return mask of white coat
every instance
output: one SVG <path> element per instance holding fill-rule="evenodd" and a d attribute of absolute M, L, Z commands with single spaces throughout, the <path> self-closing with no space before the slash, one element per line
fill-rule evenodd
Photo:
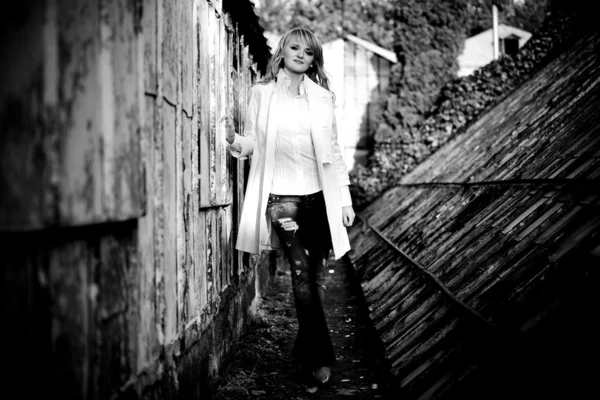
<path fill-rule="evenodd" d="M 243 159 L 252 154 L 251 165 L 245 195 L 236 245 L 237 250 L 258 254 L 262 250 L 279 249 L 279 241 L 274 230 L 266 209 L 273 176 L 275 153 L 275 141 L 278 111 L 277 92 L 284 86 L 273 81 L 266 84 L 257 84 L 251 88 L 243 135 L 237 135 L 234 144 L 242 151 L 236 151 L 235 147 L 230 147 L 231 153 L 236 157 Z M 310 115 L 311 135 L 315 149 L 319 177 L 325 201 L 335 259 L 341 258 L 350 248 L 347 231 L 342 221 L 342 206 L 340 188 L 350 184 L 348 173 L 337 138 L 337 131 L 332 93 L 321 87 L 305 75 L 304 79 Z"/>

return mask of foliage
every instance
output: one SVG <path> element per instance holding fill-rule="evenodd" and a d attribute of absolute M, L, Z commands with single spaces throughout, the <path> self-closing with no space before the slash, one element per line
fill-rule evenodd
<path fill-rule="evenodd" d="M 385 190 L 393 185 L 447 141 L 463 130 L 483 112 L 491 107 L 513 90 L 544 64 L 563 46 L 567 45 L 583 25 L 571 15 L 556 11 L 550 18 L 546 20 L 541 28 L 516 55 L 502 57 L 477 71 L 472 75 L 453 80 L 443 86 L 434 105 L 428 112 L 425 119 L 409 127 L 393 129 L 388 125 L 381 124 L 375 138 L 375 150 L 370 158 L 368 167 L 359 167 L 351 173 L 352 195 L 359 209 L 365 206 Z M 395 94 L 388 101 L 388 107 L 394 104 Z"/>
<path fill-rule="evenodd" d="M 298 27 L 306 28 L 312 31 L 324 42 L 340 37 L 346 34 L 352 34 L 388 49 L 392 49 L 394 28 L 393 5 L 390 0 L 262 0 L 258 13 L 266 30 L 280 35 L 293 28 Z"/>
<path fill-rule="evenodd" d="M 457 69 L 456 59 L 460 51 L 465 38 L 464 27 L 467 21 L 467 8 L 468 0 L 445 0 L 435 1 L 413 0 L 396 0 L 396 17 L 397 27 L 395 35 L 395 49 L 399 62 L 393 69 L 390 91 L 395 98 L 395 109 L 389 109 L 384 117 L 393 130 L 398 126 L 410 126 L 415 124 L 433 103 L 440 87 L 454 76 Z"/>
<path fill-rule="evenodd" d="M 550 0 L 524 0 L 520 1 L 506 0 L 470 0 L 468 9 L 469 17 L 469 24 L 467 30 L 468 37 L 474 35 L 490 28 L 492 24 L 492 5 L 496 5 L 499 11 L 498 16 L 499 22 L 531 32 L 537 31 L 541 25 L 548 9 Z"/>

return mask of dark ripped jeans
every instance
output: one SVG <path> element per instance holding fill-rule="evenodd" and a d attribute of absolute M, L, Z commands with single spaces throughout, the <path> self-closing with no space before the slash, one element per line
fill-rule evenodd
<path fill-rule="evenodd" d="M 329 366 L 334 362 L 335 358 L 322 303 L 325 287 L 324 283 L 328 256 L 332 246 L 324 199 L 321 191 L 310 195 L 294 196 L 270 194 L 268 202 L 268 211 L 274 227 L 290 265 L 294 298 L 299 327 L 293 350 L 293 357 L 296 364 L 303 368 L 315 369 L 322 366 Z"/>

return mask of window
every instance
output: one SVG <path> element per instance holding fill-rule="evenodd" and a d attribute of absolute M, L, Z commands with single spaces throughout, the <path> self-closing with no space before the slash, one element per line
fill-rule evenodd
<path fill-rule="evenodd" d="M 516 35 L 512 35 L 507 37 L 500 40 L 499 46 L 501 54 L 506 55 L 513 55 L 519 52 L 519 39 Z"/>

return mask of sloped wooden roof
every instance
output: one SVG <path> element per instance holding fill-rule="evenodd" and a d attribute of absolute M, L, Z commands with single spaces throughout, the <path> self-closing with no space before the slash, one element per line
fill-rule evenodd
<path fill-rule="evenodd" d="M 359 221 L 350 233 L 353 248 L 349 256 L 359 276 L 372 321 L 379 336 L 396 389 L 405 398 L 443 398 L 459 382 L 463 382 L 477 370 L 478 359 L 465 357 L 460 352 L 474 326 L 493 331 L 525 333 L 535 328 L 552 307 L 561 279 L 568 275 L 574 259 L 598 260 L 600 249 L 600 63 L 598 57 L 600 34 L 594 33 L 573 44 L 532 78 L 404 178 L 400 185 L 386 192 L 362 212 Z"/>

